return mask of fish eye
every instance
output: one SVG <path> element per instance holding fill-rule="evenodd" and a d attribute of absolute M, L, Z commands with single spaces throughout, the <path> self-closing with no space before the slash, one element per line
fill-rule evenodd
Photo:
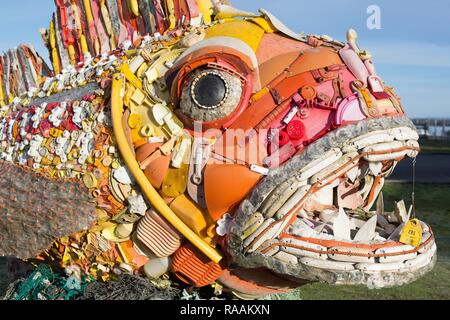
<path fill-rule="evenodd" d="M 182 113 L 186 116 L 196 121 L 209 122 L 216 121 L 227 117 L 237 109 L 241 101 L 243 90 L 243 85 L 240 78 L 225 71 L 214 69 L 199 69 L 191 72 L 183 81 L 180 100 L 180 108 Z"/>
<path fill-rule="evenodd" d="M 191 86 L 191 96 L 193 100 L 198 107 L 205 109 L 214 109 L 220 107 L 225 101 L 227 97 L 229 89 L 228 88 L 227 80 L 216 71 L 205 71 L 200 74 L 193 82 Z"/>

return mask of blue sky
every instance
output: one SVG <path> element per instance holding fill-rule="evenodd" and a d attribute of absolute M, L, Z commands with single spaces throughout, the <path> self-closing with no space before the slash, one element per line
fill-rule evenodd
<path fill-rule="evenodd" d="M 327 34 L 337 39 L 344 40 L 347 29 L 353 26 L 359 33 L 359 45 L 373 53 L 378 72 L 388 84 L 393 86 L 401 97 L 407 110 L 412 117 L 443 117 L 450 118 L 450 21 L 448 17 L 450 10 L 450 0 L 421 1 L 417 0 L 317 0 L 313 1 L 293 0 L 231 0 L 235 6 L 248 11 L 256 11 L 261 7 L 269 10 L 293 30 L 306 33 Z M 22 43 L 31 43 L 44 57 L 48 55 L 42 43 L 38 29 L 48 26 L 54 6 L 54 0 L 0 0 L 2 11 L 0 22 L 0 52 Z M 369 30 L 366 25 L 368 15 L 366 11 L 369 5 L 378 5 L 381 10 L 381 30 Z"/>

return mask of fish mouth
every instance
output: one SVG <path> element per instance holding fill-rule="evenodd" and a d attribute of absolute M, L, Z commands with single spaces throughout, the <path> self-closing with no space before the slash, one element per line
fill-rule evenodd
<path fill-rule="evenodd" d="M 282 167 L 272 170 L 269 174 L 240 205 L 235 214 L 227 239 L 228 251 L 237 266 L 245 268 L 256 268 L 265 267 L 280 276 L 299 281 L 318 281 L 333 284 L 362 285 L 379 288 L 401 285 L 415 281 L 433 268 L 436 261 L 436 244 L 430 226 L 420 221 L 422 235 L 420 245 L 415 247 L 400 243 L 400 236 L 406 222 L 410 220 L 411 210 L 407 211 L 403 201 L 396 203 L 394 212 L 384 212 L 382 191 L 385 179 L 391 175 L 397 163 L 407 157 L 415 158 L 420 150 L 416 128 L 407 117 L 400 116 L 366 120 L 338 128 L 307 147 L 303 153 L 291 159 Z M 376 211 L 371 211 L 376 202 Z"/>

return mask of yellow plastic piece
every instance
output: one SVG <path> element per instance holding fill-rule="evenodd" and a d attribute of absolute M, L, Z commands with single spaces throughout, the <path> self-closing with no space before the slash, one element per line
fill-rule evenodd
<path fill-rule="evenodd" d="M 90 0 L 83 0 L 83 2 L 85 10 L 88 23 L 90 23 L 94 21 L 94 17 L 92 11 Z"/>
<path fill-rule="evenodd" d="M 3 107 L 5 104 L 5 94 L 4 96 L 2 81 L 3 83 L 1 76 L 0 79 L 0 107 Z"/>
<path fill-rule="evenodd" d="M 73 65 L 77 64 L 76 63 L 76 54 L 75 49 L 73 45 L 69 45 L 68 47 L 68 51 L 70 59 L 70 63 Z"/>
<path fill-rule="evenodd" d="M 251 102 L 254 103 L 259 100 L 264 96 L 270 92 L 268 88 L 266 87 L 262 89 L 254 94 L 251 98 Z"/>
<path fill-rule="evenodd" d="M 140 89 L 144 88 L 143 87 L 141 80 L 138 78 L 136 76 L 129 68 L 128 64 L 122 64 L 120 68 L 120 70 L 128 81 L 135 87 Z"/>
<path fill-rule="evenodd" d="M 132 113 L 135 113 L 141 115 L 142 119 L 142 125 L 143 127 L 148 126 L 151 128 L 152 136 L 162 136 L 166 138 L 169 138 L 169 136 L 164 129 L 156 124 L 152 118 L 148 108 L 148 107 L 144 105 L 140 105 L 138 106 L 133 104 L 132 103 L 130 108 Z"/>
<path fill-rule="evenodd" d="M 420 245 L 422 238 L 422 229 L 420 221 L 418 219 L 415 219 L 408 221 L 404 227 L 401 233 L 400 240 L 401 243 L 413 246 L 413 247 L 417 247 Z"/>
<path fill-rule="evenodd" d="M 267 19 L 260 17 L 257 17 L 253 18 L 249 18 L 245 20 L 250 21 L 256 24 L 262 28 L 263 28 L 266 33 L 273 33 L 277 31 L 277 30 Z"/>
<path fill-rule="evenodd" d="M 124 80 L 122 74 L 115 74 L 113 78 L 111 98 L 112 98 L 112 119 L 114 132 L 121 155 L 133 176 L 141 188 L 144 194 L 156 211 L 160 213 L 163 217 L 189 241 L 214 262 L 217 263 L 221 261 L 223 257 L 220 253 L 210 246 L 192 230 L 169 208 L 164 200 L 150 183 L 141 169 L 133 154 L 129 146 L 124 132 L 122 126 L 122 121 L 123 105 L 121 95 Z"/>
<path fill-rule="evenodd" d="M 186 191 L 189 171 L 189 165 L 183 162 L 180 168 L 169 168 L 169 169 L 165 178 L 162 185 L 162 191 L 166 196 L 171 197 L 178 197 Z"/>
<path fill-rule="evenodd" d="M 55 28 L 54 21 L 53 19 L 50 23 L 49 36 L 49 41 L 51 48 L 55 48 L 56 46 L 56 33 Z"/>
<path fill-rule="evenodd" d="M 177 20 L 176 22 L 175 11 L 174 0 L 166 0 L 167 7 L 169 14 L 169 19 L 170 25 L 167 31 L 175 29 Z"/>
<path fill-rule="evenodd" d="M 201 235 L 204 230 L 208 227 L 208 223 L 205 217 L 200 209 L 187 197 L 183 194 L 175 199 L 171 204 L 170 207 L 184 223 L 188 226 L 198 234 Z"/>
<path fill-rule="evenodd" d="M 206 24 L 211 24 L 212 21 L 211 16 L 213 13 L 213 8 L 211 2 L 211 0 L 197 0 L 198 7 L 203 16 L 203 22 Z"/>
<path fill-rule="evenodd" d="M 136 72 L 136 76 L 139 78 L 142 78 L 144 73 L 148 68 L 148 65 L 145 61 L 138 69 Z"/>
<path fill-rule="evenodd" d="M 135 87 L 128 83 L 127 82 L 125 93 L 123 97 L 123 101 L 125 106 L 131 107 L 131 99 L 134 94 L 134 93 L 136 89 Z"/>
<path fill-rule="evenodd" d="M 141 127 L 142 123 L 142 116 L 139 114 L 131 114 L 129 118 L 128 123 L 131 129 L 136 129 Z"/>
<path fill-rule="evenodd" d="M 56 128 L 51 128 L 50 131 L 50 135 L 55 138 L 61 137 L 63 135 L 63 131 Z"/>
<path fill-rule="evenodd" d="M 57 74 L 59 74 L 61 70 L 60 67 L 59 57 L 58 52 L 56 46 L 56 32 L 55 27 L 53 19 L 50 24 L 49 39 L 50 46 L 51 48 L 51 58 L 54 71 Z"/>
<path fill-rule="evenodd" d="M 138 0 L 129 0 L 130 7 L 133 14 L 137 17 L 139 16 L 139 11 Z"/>
<path fill-rule="evenodd" d="M 265 33 L 264 29 L 258 25 L 251 22 L 239 20 L 232 20 L 226 23 L 218 24 L 211 27 L 206 30 L 206 39 L 216 37 L 230 37 L 237 38 L 248 44 L 252 49 L 252 50 L 256 52 L 258 48 Z"/>
<path fill-rule="evenodd" d="M 81 47 L 83 54 L 85 54 L 89 53 L 89 50 L 86 38 L 83 34 L 80 37 L 80 41 Z"/>

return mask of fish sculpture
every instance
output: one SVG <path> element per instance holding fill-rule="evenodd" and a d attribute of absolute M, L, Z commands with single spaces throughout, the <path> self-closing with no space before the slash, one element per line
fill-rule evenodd
<path fill-rule="evenodd" d="M 411 283 L 431 270 L 436 262 L 436 243 L 431 227 L 413 216 L 403 202 L 397 203 L 393 212 L 385 212 L 382 190 L 386 178 L 390 176 L 400 160 L 416 157 L 420 150 L 416 128 L 407 116 L 399 97 L 378 75 L 370 53 L 358 47 L 356 30 L 348 30 L 345 43 L 327 36 L 299 34 L 291 30 L 264 8 L 255 13 L 238 10 L 227 2 L 214 0 L 55 0 L 56 9 L 48 30 L 41 30 L 53 66 L 49 67 L 31 47 L 21 46 L 2 55 L 0 65 L 0 255 L 39 260 L 108 282 L 116 274 L 129 273 L 157 281 L 168 277 L 195 287 L 219 284 L 242 299 L 289 291 L 307 282 L 369 286 L 379 288 Z"/>

